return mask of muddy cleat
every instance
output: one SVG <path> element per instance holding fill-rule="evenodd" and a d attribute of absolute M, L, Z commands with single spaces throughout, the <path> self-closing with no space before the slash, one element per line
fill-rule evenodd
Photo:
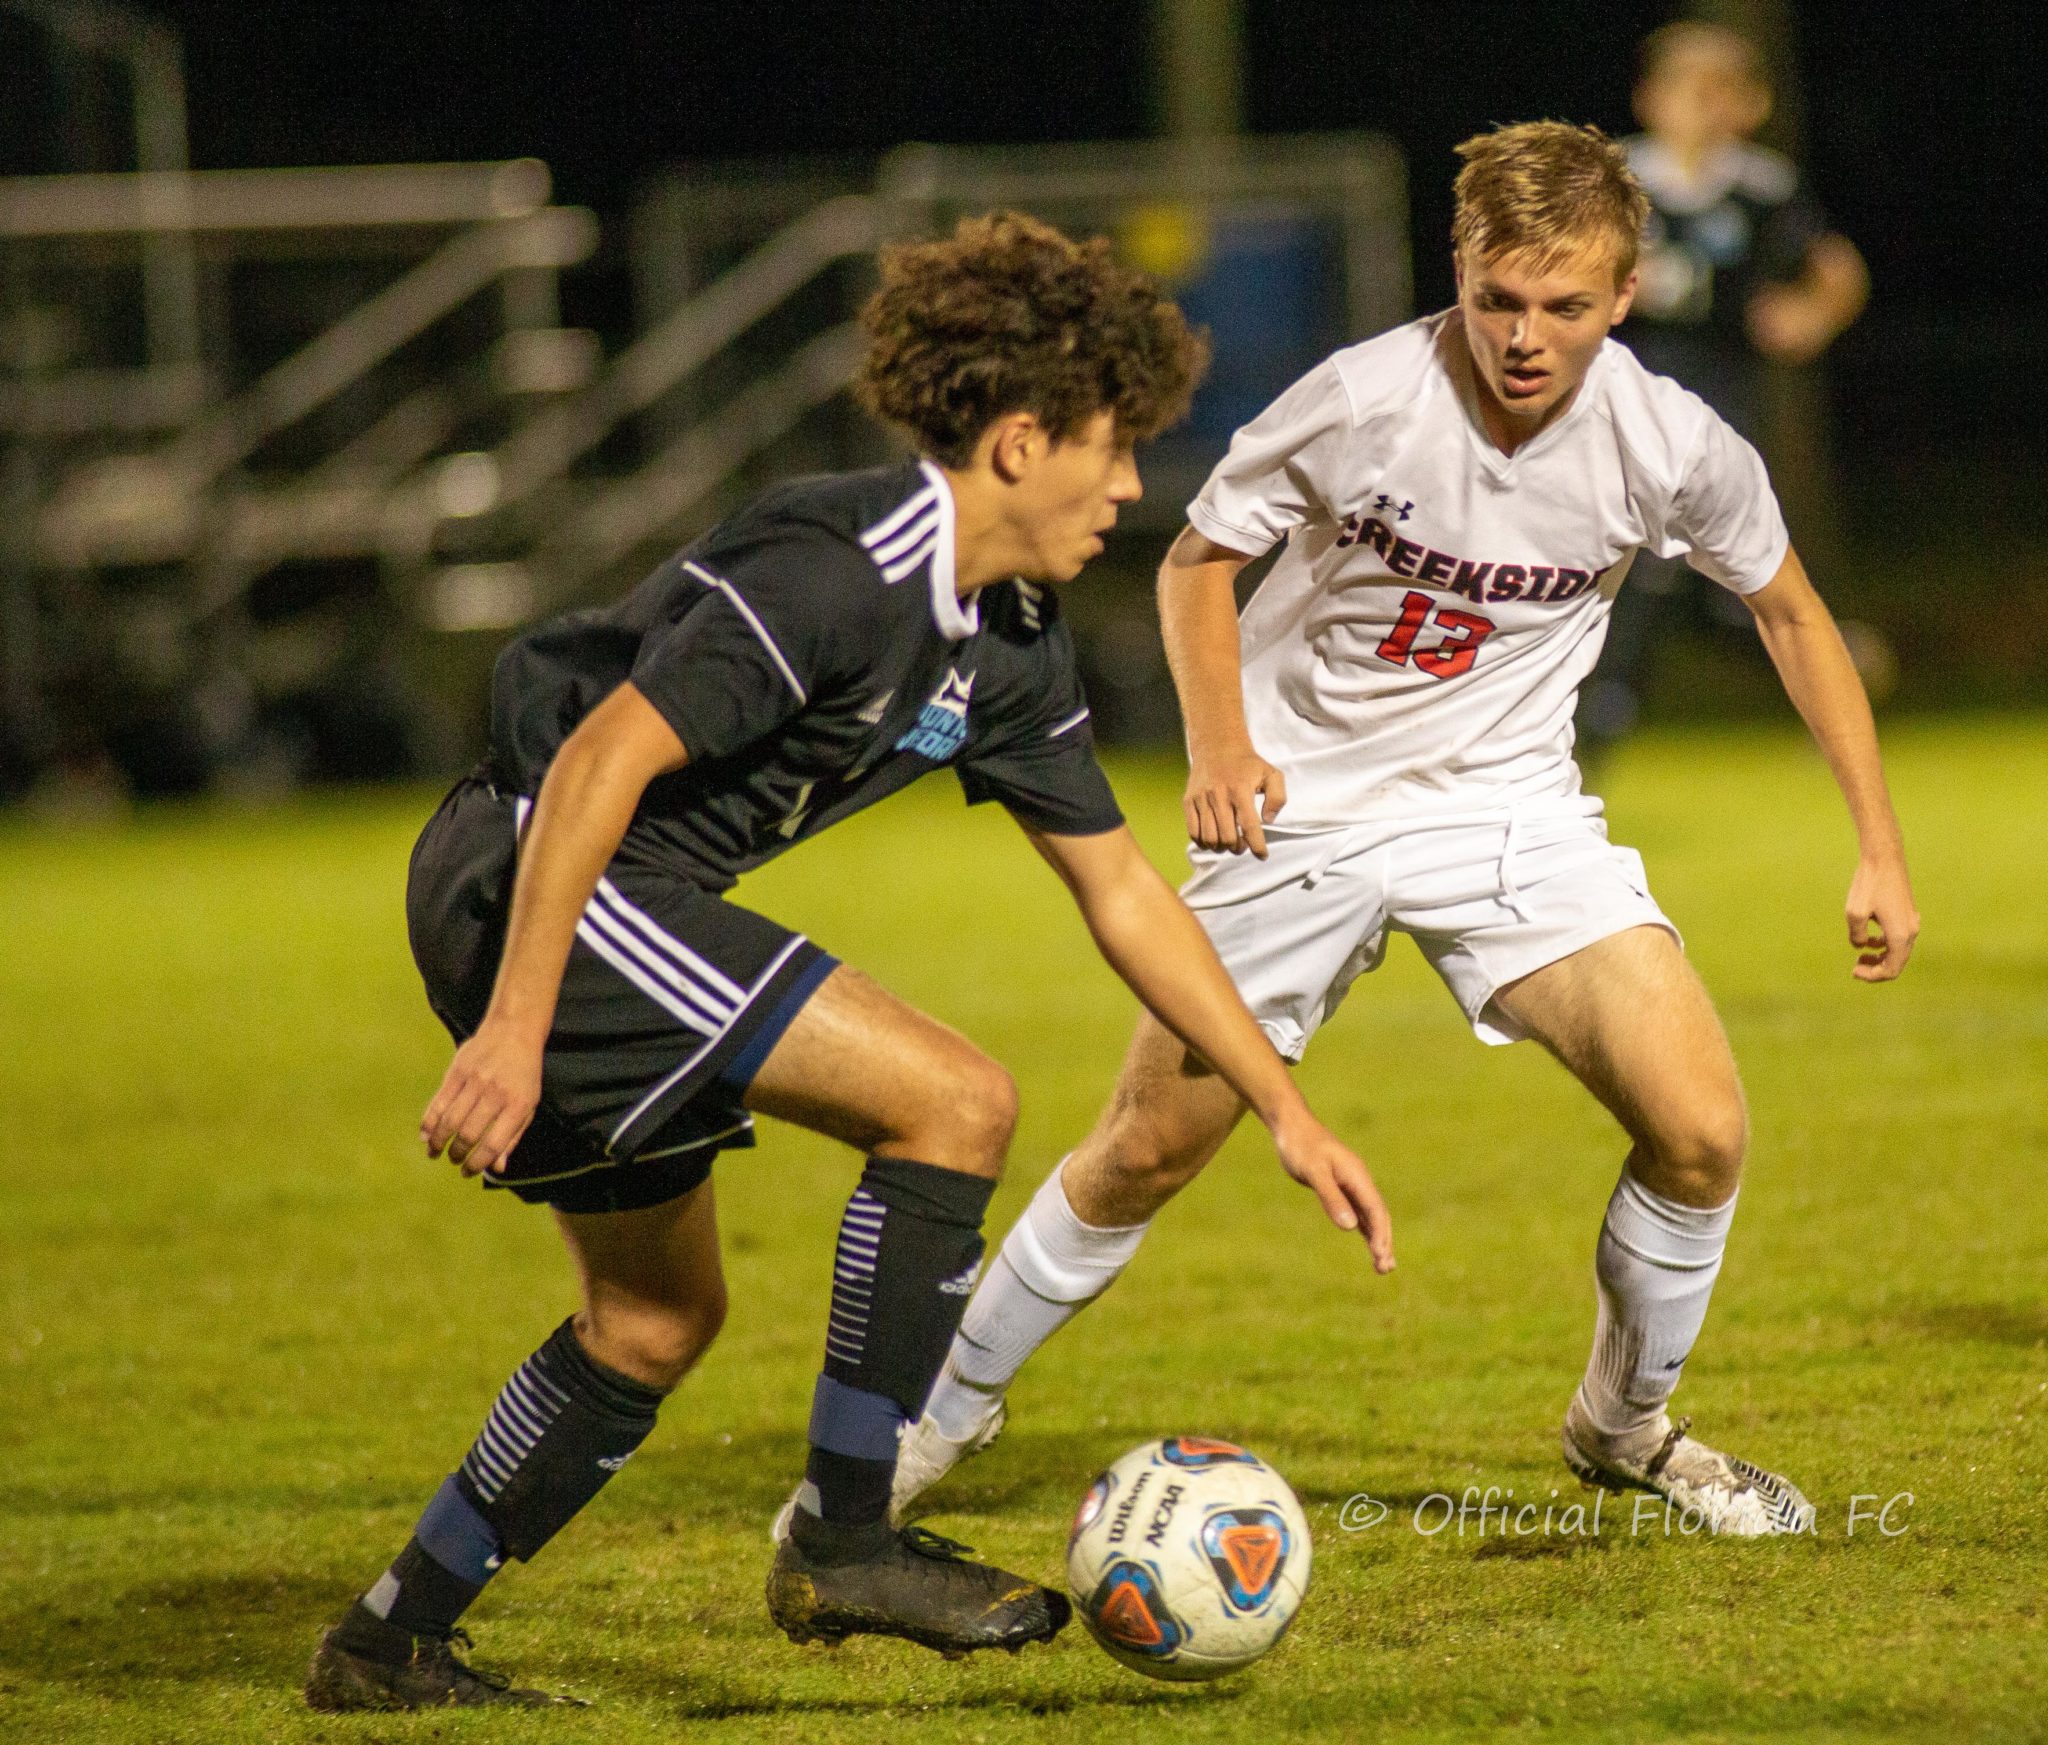
<path fill-rule="evenodd" d="M 577 1699 L 510 1687 L 507 1680 L 468 1666 L 454 1655 L 452 1642 L 471 1646 L 467 1632 L 456 1628 L 449 1638 L 412 1635 L 379 1622 L 389 1638 L 345 1647 L 339 1639 L 351 1623 L 326 1630 L 308 1670 L 303 1693 L 309 1708 L 324 1712 L 413 1710 L 427 1708 L 489 1706 L 588 1706 Z"/>
<path fill-rule="evenodd" d="M 919 1528 L 833 1526 L 804 1512 L 776 1551 L 765 1592 L 771 1618 L 794 1643 L 837 1643 L 856 1633 L 896 1636 L 955 1658 L 982 1648 L 1020 1649 L 1028 1643 L 1051 1640 L 1069 1619 L 1071 1608 L 1065 1596 L 1005 1570 L 967 1560 L 969 1548 Z"/>
<path fill-rule="evenodd" d="M 1806 1533 L 1814 1527 L 1815 1509 L 1788 1479 L 1707 1446 L 1689 1436 L 1689 1417 L 1674 1423 L 1664 1417 L 1637 1437 L 1611 1438 L 1598 1431 L 1575 1396 L 1562 1429 L 1562 1450 L 1566 1464 L 1582 1482 L 1612 1491 L 1636 1489 L 1662 1496 L 1678 1509 L 1697 1515 L 1716 1535 L 1757 1536 Z"/>

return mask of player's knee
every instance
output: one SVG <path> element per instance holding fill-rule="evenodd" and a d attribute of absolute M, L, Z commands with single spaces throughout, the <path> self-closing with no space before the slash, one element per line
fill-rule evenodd
<path fill-rule="evenodd" d="M 1135 1102 L 1118 1106 L 1112 1114 L 1107 1155 L 1111 1167 L 1124 1182 L 1155 1203 L 1163 1203 L 1198 1174 L 1215 1148 L 1202 1136 L 1192 1135 Z"/>
<path fill-rule="evenodd" d="M 993 1178 L 1000 1176 L 1018 1118 L 1019 1094 L 1014 1079 L 1001 1065 L 976 1051 L 962 1049 L 935 1078 L 932 1094 L 919 1108 L 916 1119 L 892 1137 L 921 1161 L 962 1172 Z"/>
<path fill-rule="evenodd" d="M 982 1175 L 995 1176 L 1001 1172 L 1017 1123 L 1020 1105 L 1018 1086 L 1009 1072 L 988 1057 L 978 1057 L 974 1069 L 964 1076 L 954 1117 L 959 1129 L 956 1139 L 962 1166 Z"/>
<path fill-rule="evenodd" d="M 694 1289 L 685 1301 L 604 1306 L 579 1317 L 578 1333 L 592 1357 L 646 1385 L 665 1390 L 675 1387 L 716 1340 L 727 1315 L 727 1297 L 721 1280 L 711 1286 Z"/>
<path fill-rule="evenodd" d="M 1663 1192 L 1691 1204 L 1706 1205 L 1723 1203 L 1738 1187 L 1747 1146 L 1747 1115 L 1739 1098 L 1729 1098 L 1694 1111 L 1659 1135 L 1654 1148 Z"/>

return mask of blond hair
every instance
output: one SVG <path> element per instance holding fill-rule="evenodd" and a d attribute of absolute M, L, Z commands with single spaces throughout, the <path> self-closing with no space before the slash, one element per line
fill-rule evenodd
<path fill-rule="evenodd" d="M 1622 148 L 1595 127 L 1541 120 L 1507 126 L 1467 139 L 1455 149 L 1464 162 L 1455 184 L 1454 245 L 1483 259 L 1526 254 L 1538 269 L 1549 269 L 1593 246 L 1613 248 L 1617 286 L 1633 271 L 1650 203 L 1628 166 Z"/>

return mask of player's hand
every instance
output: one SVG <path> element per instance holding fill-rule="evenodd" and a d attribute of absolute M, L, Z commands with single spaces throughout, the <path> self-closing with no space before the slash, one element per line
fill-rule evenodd
<path fill-rule="evenodd" d="M 1365 1164 L 1303 1107 L 1300 1113 L 1275 1125 L 1272 1135 L 1283 1167 L 1293 1179 L 1316 1194 L 1330 1220 L 1341 1229 L 1358 1229 L 1365 1238 L 1377 1274 L 1392 1272 L 1395 1264 L 1390 1214 Z"/>
<path fill-rule="evenodd" d="M 1860 860 L 1849 891 L 1846 912 L 1850 943 L 1859 955 L 1853 974 L 1868 983 L 1895 979 L 1907 964 L 1921 925 L 1903 858 L 1893 855 Z"/>
<path fill-rule="evenodd" d="M 1752 298 L 1746 310 L 1746 325 L 1752 344 L 1770 360 L 1789 365 L 1805 364 L 1819 357 L 1837 336 L 1838 328 L 1831 312 L 1814 296 L 1790 285 L 1765 287 Z"/>
<path fill-rule="evenodd" d="M 1189 838 L 1201 847 L 1237 854 L 1248 848 L 1258 859 L 1268 857 L 1263 825 L 1273 822 L 1286 802 L 1286 777 L 1248 746 L 1227 755 L 1194 758 L 1184 803 Z"/>
<path fill-rule="evenodd" d="M 541 1094 L 542 1045 L 488 1021 L 460 1047 L 422 1118 L 420 1131 L 430 1158 L 445 1153 L 470 1177 L 491 1169 L 502 1174 L 505 1159 L 528 1127 Z"/>

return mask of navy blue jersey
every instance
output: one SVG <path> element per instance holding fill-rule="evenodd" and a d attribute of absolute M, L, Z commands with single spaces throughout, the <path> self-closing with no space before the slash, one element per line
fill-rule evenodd
<path fill-rule="evenodd" d="M 1712 155 L 1695 176 L 1684 176 L 1672 154 L 1651 136 L 1624 141 L 1632 169 L 1653 203 L 1639 262 L 1639 288 L 1628 319 L 1619 335 L 1654 372 L 1671 375 L 1696 391 L 1744 431 L 1755 431 L 1758 360 L 1745 331 L 1746 308 L 1758 290 L 1771 283 L 1790 283 L 1803 276 L 1812 246 L 1830 227 L 1790 161 L 1749 143 L 1731 143 Z"/>
<path fill-rule="evenodd" d="M 717 891 L 790 846 L 945 764 L 954 768 L 970 803 L 996 799 L 1028 826 L 1050 834 L 1091 835 L 1119 827 L 1123 818 L 1096 759 L 1071 637 L 1051 592 L 1017 580 L 982 589 L 964 602 L 955 591 L 953 501 L 942 472 L 925 462 L 796 481 L 772 490 L 672 557 L 615 606 L 558 617 L 523 634 L 501 654 L 493 678 L 493 759 L 501 783 L 533 795 L 561 743 L 600 700 L 629 678 L 671 725 L 689 756 L 687 767 L 649 783 L 620 853 Z"/>
<path fill-rule="evenodd" d="M 1690 179 L 1682 173 L 1673 155 L 1653 138 L 1640 135 L 1625 142 L 1630 165 L 1653 205 L 1639 265 L 1640 284 L 1630 319 L 1663 326 L 1709 330 L 1729 342 L 1742 342 L 1745 307 L 1762 285 L 1795 281 L 1804 273 L 1811 248 L 1829 226 L 1787 158 L 1742 142 L 1721 148 Z"/>

